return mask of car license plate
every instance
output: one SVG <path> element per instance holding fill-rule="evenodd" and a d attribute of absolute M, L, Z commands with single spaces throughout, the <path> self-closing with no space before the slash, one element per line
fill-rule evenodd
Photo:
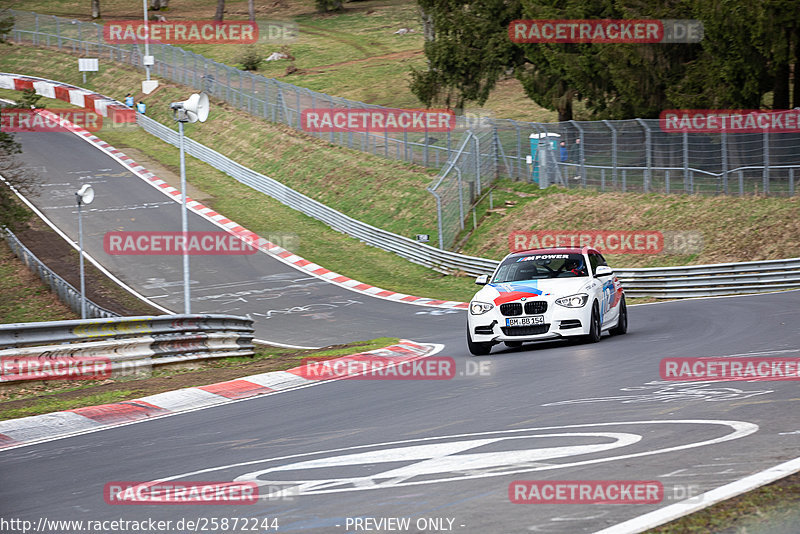
<path fill-rule="evenodd" d="M 536 316 L 527 317 L 511 318 L 507 318 L 507 326 L 511 327 L 516 326 L 526 326 L 539 325 L 544 324 L 544 315 L 538 315 Z"/>

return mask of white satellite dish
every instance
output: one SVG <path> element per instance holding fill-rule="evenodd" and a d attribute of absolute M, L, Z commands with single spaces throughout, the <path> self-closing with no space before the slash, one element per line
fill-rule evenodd
<path fill-rule="evenodd" d="M 194 93 L 187 100 L 180 102 L 175 102 L 170 105 L 173 110 L 178 110 L 177 119 L 182 122 L 188 122 L 193 123 L 198 121 L 203 123 L 207 120 L 209 112 L 209 101 L 208 96 L 204 93 Z"/>
<path fill-rule="evenodd" d="M 79 202 L 87 205 L 92 203 L 95 195 L 94 191 L 91 185 L 85 183 L 79 190 L 76 194 Z"/>

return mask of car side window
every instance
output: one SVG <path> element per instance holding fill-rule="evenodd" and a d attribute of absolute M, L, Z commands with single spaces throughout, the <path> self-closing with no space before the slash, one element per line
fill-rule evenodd
<path fill-rule="evenodd" d="M 608 266 L 607 262 L 601 254 L 597 254 L 596 256 L 598 257 L 598 266 Z"/>
<path fill-rule="evenodd" d="M 599 263 L 601 259 L 601 258 L 598 254 L 590 253 L 589 256 L 589 260 L 592 272 L 592 274 L 596 273 L 596 272 L 598 265 L 601 265 L 605 263 Z"/>

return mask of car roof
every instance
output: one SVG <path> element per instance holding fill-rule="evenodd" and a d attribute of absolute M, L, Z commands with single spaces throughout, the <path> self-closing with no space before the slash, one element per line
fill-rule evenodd
<path fill-rule="evenodd" d="M 514 257 L 525 256 L 533 254 L 574 254 L 595 253 L 600 254 L 596 249 L 589 247 L 577 248 L 579 247 L 560 247 L 546 248 L 531 249 L 515 252 L 506 257 Z"/>

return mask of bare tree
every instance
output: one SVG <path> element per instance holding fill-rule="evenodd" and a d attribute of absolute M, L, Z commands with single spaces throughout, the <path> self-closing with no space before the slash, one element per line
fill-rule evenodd
<path fill-rule="evenodd" d="M 29 169 L 19 160 L 15 156 L 22 152 L 21 145 L 15 141 L 12 134 L 5 132 L 0 132 L 0 228 L 5 227 L 12 229 L 25 223 L 30 217 L 31 213 L 17 200 L 14 190 L 18 191 L 23 194 L 36 196 L 39 192 L 39 178 L 37 174 Z M 18 107 L 24 107 L 18 103 Z M 4 111 L 0 110 L 0 114 Z"/>
<path fill-rule="evenodd" d="M 215 12 L 214 20 L 217 21 L 222 22 L 224 17 L 225 4 L 225 0 L 218 0 L 217 3 L 216 14 Z"/>
<path fill-rule="evenodd" d="M 100 13 L 100 0 L 93 0 L 91 1 L 92 19 L 96 19 L 100 18 L 101 14 Z"/>

